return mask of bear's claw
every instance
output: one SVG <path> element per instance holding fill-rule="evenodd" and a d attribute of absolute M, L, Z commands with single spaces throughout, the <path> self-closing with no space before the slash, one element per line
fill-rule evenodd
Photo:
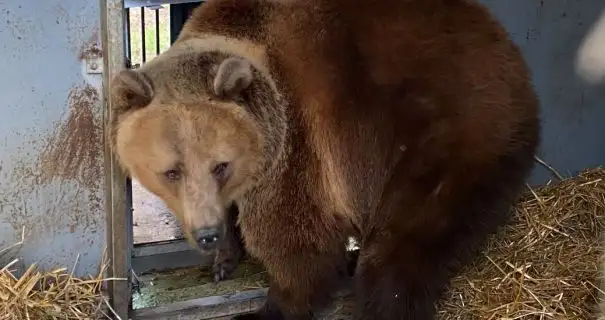
<path fill-rule="evenodd" d="M 217 250 L 213 267 L 212 271 L 214 280 L 216 282 L 222 281 L 228 279 L 236 269 L 243 256 L 243 252 L 240 248 L 233 246 L 235 247 L 229 247 L 229 250 L 225 249 L 224 247 Z"/>
<path fill-rule="evenodd" d="M 237 262 L 231 261 L 224 261 L 219 263 L 217 262 L 216 261 L 213 267 L 213 273 L 214 281 L 217 282 L 222 281 L 228 279 L 236 268 L 237 266 Z"/>

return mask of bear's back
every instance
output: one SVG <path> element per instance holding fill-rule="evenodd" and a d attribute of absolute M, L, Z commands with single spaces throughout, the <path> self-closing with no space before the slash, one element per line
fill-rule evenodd
<path fill-rule="evenodd" d="M 325 174 L 324 189 L 340 190 L 349 189 L 344 193 L 359 195 L 373 191 L 377 198 L 393 164 L 403 161 L 413 175 L 422 176 L 440 166 L 442 171 L 466 172 L 473 167 L 473 175 L 467 174 L 468 183 L 480 178 L 501 156 L 511 152 L 521 144 L 536 145 L 538 137 L 538 101 L 532 87 L 528 69 L 518 48 L 509 38 L 506 31 L 483 6 L 467 0 L 363 0 L 353 3 L 345 0 L 295 1 L 279 10 L 267 26 L 268 54 L 272 60 L 275 74 L 289 96 L 293 111 L 301 115 L 301 124 L 317 154 L 316 164 Z M 357 203 L 356 207 L 372 207 L 371 203 Z M 335 192 L 333 201 L 343 197 Z M 354 196 L 350 199 L 343 202 L 356 201 Z"/>
<path fill-rule="evenodd" d="M 359 0 L 354 4 L 346 0 L 210 0 L 195 11 L 179 37 L 184 39 L 202 34 L 216 34 L 250 41 L 265 48 L 275 77 L 289 96 L 292 106 L 312 122 L 337 121 L 340 129 L 352 129 L 360 123 L 365 123 L 365 129 L 383 131 L 389 122 L 394 122 L 401 134 L 417 140 L 428 123 L 438 118 L 451 117 L 467 132 L 493 131 L 495 136 L 507 137 L 513 130 L 502 123 L 507 120 L 512 126 L 536 114 L 537 106 L 527 75 L 527 69 L 516 46 L 511 42 L 506 33 L 483 6 L 464 0 Z M 482 135 L 482 141 L 468 141 L 468 143 L 501 147 L 493 138 Z"/>
<path fill-rule="evenodd" d="M 449 170 L 465 171 L 473 166 L 475 176 L 480 180 L 482 166 L 486 166 L 516 147 L 520 143 L 535 144 L 537 137 L 538 102 L 529 78 L 529 73 L 517 46 L 510 40 L 506 32 L 482 5 L 466 0 L 360 0 L 353 3 L 346 0 L 210 0 L 194 12 L 180 36 L 181 40 L 204 35 L 220 35 L 249 42 L 263 48 L 268 66 L 297 119 L 290 127 L 304 132 L 305 144 L 312 148 L 315 158 L 307 159 L 310 167 L 319 168 L 321 182 L 332 200 L 341 202 L 337 211 L 350 211 L 351 198 L 343 194 L 360 194 L 367 190 L 374 190 L 378 195 L 391 167 L 395 162 L 405 160 L 410 171 L 422 175 L 436 165 L 449 166 Z M 371 203 L 357 203 L 355 207 L 370 207 Z"/>
<path fill-rule="evenodd" d="M 276 5 L 273 1 L 259 0 L 211 0 L 204 3 L 194 10 L 185 24 L 176 41 L 177 42 L 206 35 L 220 35 L 238 39 L 244 39 L 251 40 L 256 43 L 263 43 L 266 35 L 266 26 L 274 16 Z"/>

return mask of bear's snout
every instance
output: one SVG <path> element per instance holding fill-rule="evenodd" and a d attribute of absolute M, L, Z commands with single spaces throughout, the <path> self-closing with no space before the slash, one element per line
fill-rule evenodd
<path fill-rule="evenodd" d="M 210 232 L 206 229 L 199 230 L 195 232 L 194 231 L 195 241 L 198 247 L 202 252 L 206 253 L 210 253 L 216 250 L 217 247 L 220 240 L 219 234 L 216 232 Z"/>

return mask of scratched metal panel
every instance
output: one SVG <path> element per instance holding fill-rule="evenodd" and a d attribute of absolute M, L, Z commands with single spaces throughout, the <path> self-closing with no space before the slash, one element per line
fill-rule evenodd
<path fill-rule="evenodd" d="M 61 0 L 29 1 L 0 1 L 0 60 L 3 68 L 0 74 L 0 214 L 0 249 L 19 240 L 22 228 L 25 228 L 25 243 L 17 253 L 26 265 L 37 262 L 44 268 L 73 267 L 78 253 L 80 257 L 76 270 L 77 275 L 97 274 L 105 241 L 104 186 L 102 123 L 102 79 L 100 74 L 90 75 L 85 73 L 85 57 L 100 50 L 99 33 L 99 1 Z M 0 260 L 2 266 L 9 257 L 3 256 Z"/>
<path fill-rule="evenodd" d="M 540 96 L 542 107 L 543 140 L 539 156 L 565 176 L 586 168 L 605 165 L 605 85 L 590 85 L 580 79 L 573 68 L 577 51 L 582 41 L 605 7 L 605 0 L 482 0 L 507 28 L 521 49 L 532 71 L 536 90 Z M 530 179 L 530 183 L 543 183 L 552 177 L 543 167 L 538 166 Z"/>

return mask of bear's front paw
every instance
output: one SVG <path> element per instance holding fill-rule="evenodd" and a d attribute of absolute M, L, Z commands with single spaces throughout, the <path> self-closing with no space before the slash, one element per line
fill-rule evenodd
<path fill-rule="evenodd" d="M 213 277 L 215 282 L 222 281 L 228 279 L 238 266 L 239 261 L 234 259 L 228 259 L 219 261 L 218 259 L 214 261 L 213 270 Z"/>
<path fill-rule="evenodd" d="M 243 256 L 243 251 L 237 247 L 232 246 L 227 248 L 221 247 L 217 250 L 213 266 L 213 277 L 215 282 L 223 281 L 229 278 L 235 270 L 239 264 Z"/>

